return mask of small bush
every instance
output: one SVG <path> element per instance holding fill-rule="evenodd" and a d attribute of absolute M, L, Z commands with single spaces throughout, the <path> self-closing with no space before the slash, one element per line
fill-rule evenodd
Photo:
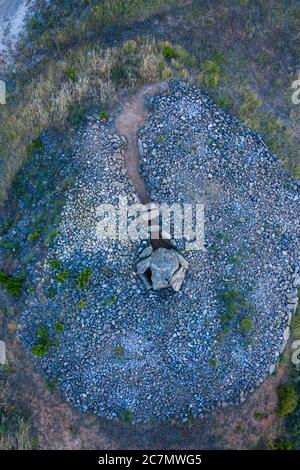
<path fill-rule="evenodd" d="M 295 445 L 294 442 L 291 441 L 286 439 L 282 439 L 278 438 L 273 441 L 272 440 L 269 444 L 270 449 L 275 450 L 293 450 L 295 449 Z"/>
<path fill-rule="evenodd" d="M 245 335 L 251 331 L 253 327 L 253 323 L 251 319 L 248 317 L 244 317 L 240 322 L 238 327 L 240 332 L 244 335 Z"/>
<path fill-rule="evenodd" d="M 254 414 L 254 416 L 257 421 L 261 421 L 263 418 L 263 413 L 259 411 L 256 411 Z"/>
<path fill-rule="evenodd" d="M 47 247 L 51 246 L 53 242 L 57 236 L 58 234 L 57 230 L 53 229 L 54 230 L 49 231 L 45 238 L 44 243 L 46 247 Z"/>
<path fill-rule="evenodd" d="M 238 264 L 242 261 L 241 260 L 240 256 L 236 255 L 233 255 L 230 259 L 230 263 L 233 264 Z"/>
<path fill-rule="evenodd" d="M 83 122 L 85 120 L 86 114 L 85 108 L 78 106 L 74 105 L 76 106 L 71 106 L 71 108 L 69 110 L 70 122 L 73 127 L 78 128 Z"/>
<path fill-rule="evenodd" d="M 122 356 L 124 352 L 124 347 L 123 349 L 122 345 L 118 344 L 115 349 L 115 353 L 117 357 L 118 357 Z"/>
<path fill-rule="evenodd" d="M 78 303 L 78 308 L 81 309 L 86 308 L 87 304 L 85 300 L 81 299 Z"/>
<path fill-rule="evenodd" d="M 52 393 L 57 387 L 58 381 L 58 379 L 54 377 L 55 378 L 50 378 L 46 383 L 46 389 L 50 392 Z"/>
<path fill-rule="evenodd" d="M 17 277 L 11 276 L 0 270 L 0 286 L 4 287 L 7 292 L 11 295 L 17 296 L 21 295 L 23 287 L 24 281 L 24 277 Z"/>
<path fill-rule="evenodd" d="M 217 105 L 220 107 L 225 109 L 231 107 L 233 105 L 232 100 L 229 96 L 225 95 L 219 95 L 216 100 Z"/>
<path fill-rule="evenodd" d="M 104 121 L 108 119 L 108 113 L 106 111 L 102 111 L 99 113 L 99 117 L 101 121 L 102 120 Z"/>
<path fill-rule="evenodd" d="M 88 268 L 84 270 L 77 276 L 77 288 L 81 290 L 83 290 L 87 288 L 89 284 L 90 279 L 92 275 L 92 270 Z"/>
<path fill-rule="evenodd" d="M 130 410 L 126 409 L 121 409 L 119 413 L 119 418 L 122 423 L 127 424 L 132 424 L 132 423 L 134 419 L 133 413 Z"/>
<path fill-rule="evenodd" d="M 66 75 L 69 79 L 74 80 L 75 80 L 76 76 L 76 73 L 74 68 L 70 67 L 66 69 Z"/>
<path fill-rule="evenodd" d="M 33 140 L 30 145 L 30 153 L 39 152 L 40 154 L 43 150 L 43 146 L 42 142 L 40 138 Z"/>
<path fill-rule="evenodd" d="M 54 328 L 57 333 L 62 333 L 64 330 L 64 326 L 61 322 L 57 321 L 56 321 L 54 325 Z"/>
<path fill-rule="evenodd" d="M 31 233 L 28 236 L 28 240 L 33 241 L 35 241 L 39 239 L 41 235 L 40 231 L 35 231 Z"/>
<path fill-rule="evenodd" d="M 176 51 L 173 47 L 169 46 L 167 46 L 163 48 L 163 56 L 167 59 L 169 59 L 176 58 L 177 54 L 176 55 Z"/>
<path fill-rule="evenodd" d="M 278 399 L 277 410 L 277 415 L 282 417 L 288 415 L 294 411 L 298 403 L 298 399 L 296 387 L 292 384 L 282 384 L 277 387 L 277 395 Z"/>
<path fill-rule="evenodd" d="M 118 298 L 114 295 L 113 295 L 111 296 L 110 296 L 102 300 L 102 302 L 101 302 L 104 307 L 108 306 L 114 303 L 117 299 Z"/>
<path fill-rule="evenodd" d="M 54 343 L 52 339 L 51 339 L 49 335 L 46 327 L 39 327 L 37 331 L 37 337 L 38 339 L 37 344 L 34 345 L 32 349 L 32 354 L 36 356 L 37 357 L 41 357 L 47 354 L 48 350 L 49 347 L 54 345 Z"/>
<path fill-rule="evenodd" d="M 218 296 L 220 300 L 224 303 L 225 308 L 225 312 L 221 318 L 223 325 L 226 325 L 227 322 L 231 321 L 236 314 L 244 310 L 247 306 L 247 302 L 245 301 L 243 292 L 240 289 L 234 288 L 223 292 Z"/>
<path fill-rule="evenodd" d="M 56 273 L 55 280 L 58 282 L 62 284 L 69 278 L 69 273 L 67 271 L 63 271 L 61 272 L 57 274 Z"/>
<path fill-rule="evenodd" d="M 61 269 L 61 265 L 60 261 L 55 258 L 52 258 L 48 260 L 48 264 L 51 269 L 53 270 L 57 270 Z"/>
<path fill-rule="evenodd" d="M 209 364 L 211 368 L 216 368 L 217 366 L 217 360 L 215 358 L 211 358 L 209 361 Z"/>
<path fill-rule="evenodd" d="M 36 345 L 32 348 L 32 354 L 37 357 L 41 357 L 45 355 L 46 355 L 47 351 L 47 346 L 44 344 L 41 343 Z"/>

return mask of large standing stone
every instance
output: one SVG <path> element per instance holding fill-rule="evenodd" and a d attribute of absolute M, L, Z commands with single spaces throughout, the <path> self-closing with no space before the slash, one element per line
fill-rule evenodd
<path fill-rule="evenodd" d="M 156 290 L 170 286 L 169 285 L 174 273 L 178 270 L 179 266 L 179 262 L 175 252 L 164 248 L 160 248 L 152 253 L 151 260 L 151 266 L 152 278 L 153 289 Z"/>

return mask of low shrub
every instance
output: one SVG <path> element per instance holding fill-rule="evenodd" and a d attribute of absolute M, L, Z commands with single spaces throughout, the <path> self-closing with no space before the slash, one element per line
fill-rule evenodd
<path fill-rule="evenodd" d="M 295 449 L 295 445 L 293 441 L 286 439 L 281 439 L 279 438 L 272 441 L 270 441 L 269 446 L 271 450 L 293 450 Z"/>
<path fill-rule="evenodd" d="M 69 274 L 68 271 L 62 271 L 57 274 L 56 275 L 54 279 L 58 282 L 62 284 L 69 278 Z"/>
<path fill-rule="evenodd" d="M 4 287 L 8 294 L 15 296 L 17 296 L 21 295 L 23 287 L 24 281 L 24 277 L 22 276 L 16 277 L 9 275 L 3 271 L 0 270 L 0 286 Z"/>
<path fill-rule="evenodd" d="M 48 332 L 46 327 L 39 327 L 37 331 L 37 338 L 38 338 L 37 342 L 32 348 L 32 354 L 37 357 L 41 357 L 47 354 L 50 346 L 53 346 L 55 343 L 51 338 Z"/>
<path fill-rule="evenodd" d="M 54 324 L 54 328 L 57 333 L 62 333 L 64 330 L 64 326 L 60 321 L 56 321 Z"/>
<path fill-rule="evenodd" d="M 131 411 L 127 409 L 123 409 L 119 411 L 119 418 L 122 423 L 127 424 L 132 424 L 133 420 L 134 420 L 134 416 L 132 412 L 133 411 Z"/>
<path fill-rule="evenodd" d="M 251 331 L 253 327 L 253 323 L 251 319 L 248 317 L 244 317 L 239 323 L 238 328 L 240 332 L 244 335 L 245 335 Z"/>
<path fill-rule="evenodd" d="M 106 111 L 102 111 L 99 113 L 99 117 L 101 121 L 102 120 L 104 121 L 108 119 L 108 113 Z"/>
<path fill-rule="evenodd" d="M 276 388 L 278 401 L 277 408 L 277 415 L 281 417 L 288 415 L 294 411 L 297 405 L 298 401 L 298 397 L 296 387 L 292 384 L 281 384 Z"/>
<path fill-rule="evenodd" d="M 124 351 L 124 349 L 122 345 L 118 344 L 115 349 L 115 353 L 117 357 L 119 357 L 123 355 Z"/>
<path fill-rule="evenodd" d="M 79 290 L 83 290 L 87 288 L 89 284 L 90 279 L 92 275 L 92 270 L 88 268 L 86 268 L 86 269 L 79 273 L 77 277 L 77 287 Z"/>

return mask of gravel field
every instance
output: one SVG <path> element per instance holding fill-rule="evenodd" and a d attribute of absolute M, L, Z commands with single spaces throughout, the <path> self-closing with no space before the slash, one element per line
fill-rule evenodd
<path fill-rule="evenodd" d="M 281 162 L 267 150 L 262 140 L 233 117 L 220 109 L 198 88 L 181 82 L 172 82 L 168 93 L 148 99 L 149 119 L 139 133 L 142 146 L 142 170 L 152 201 L 162 203 L 202 203 L 205 207 L 205 250 L 187 251 L 181 239 L 176 244 L 190 264 L 182 289 L 177 294 L 170 289 L 146 292 L 135 271 L 140 243 L 134 241 L 102 240 L 96 230 L 100 220 L 96 210 L 102 203 L 115 204 L 120 196 L 127 196 L 129 203 L 139 202 L 124 167 L 124 139 L 115 132 L 113 119 L 105 122 L 92 115 L 74 138 L 74 156 L 79 176 L 69 192 L 58 229 L 58 235 L 45 261 L 36 267 L 34 275 L 37 289 L 27 300 L 22 314 L 20 332 L 23 343 L 30 349 L 47 339 L 47 354 L 37 359 L 48 376 L 52 377 L 70 402 L 81 410 L 113 419 L 140 422 L 177 418 L 186 422 L 219 406 L 225 407 L 243 402 L 275 367 L 288 339 L 291 316 L 297 301 L 297 288 L 300 284 L 298 250 L 300 193 L 298 184 L 286 173 Z M 91 278 L 80 286 L 80 273 Z M 51 143 L 45 141 L 44 152 Z"/>

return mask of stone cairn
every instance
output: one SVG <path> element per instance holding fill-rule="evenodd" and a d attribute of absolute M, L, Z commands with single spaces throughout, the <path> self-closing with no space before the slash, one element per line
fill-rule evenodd
<path fill-rule="evenodd" d="M 148 290 L 153 288 L 153 290 L 158 290 L 163 288 L 172 287 L 175 291 L 179 291 L 184 280 L 189 264 L 182 255 L 175 250 L 162 247 L 154 250 L 150 244 L 139 253 L 139 261 L 137 265 L 137 272 L 143 283 Z"/>

